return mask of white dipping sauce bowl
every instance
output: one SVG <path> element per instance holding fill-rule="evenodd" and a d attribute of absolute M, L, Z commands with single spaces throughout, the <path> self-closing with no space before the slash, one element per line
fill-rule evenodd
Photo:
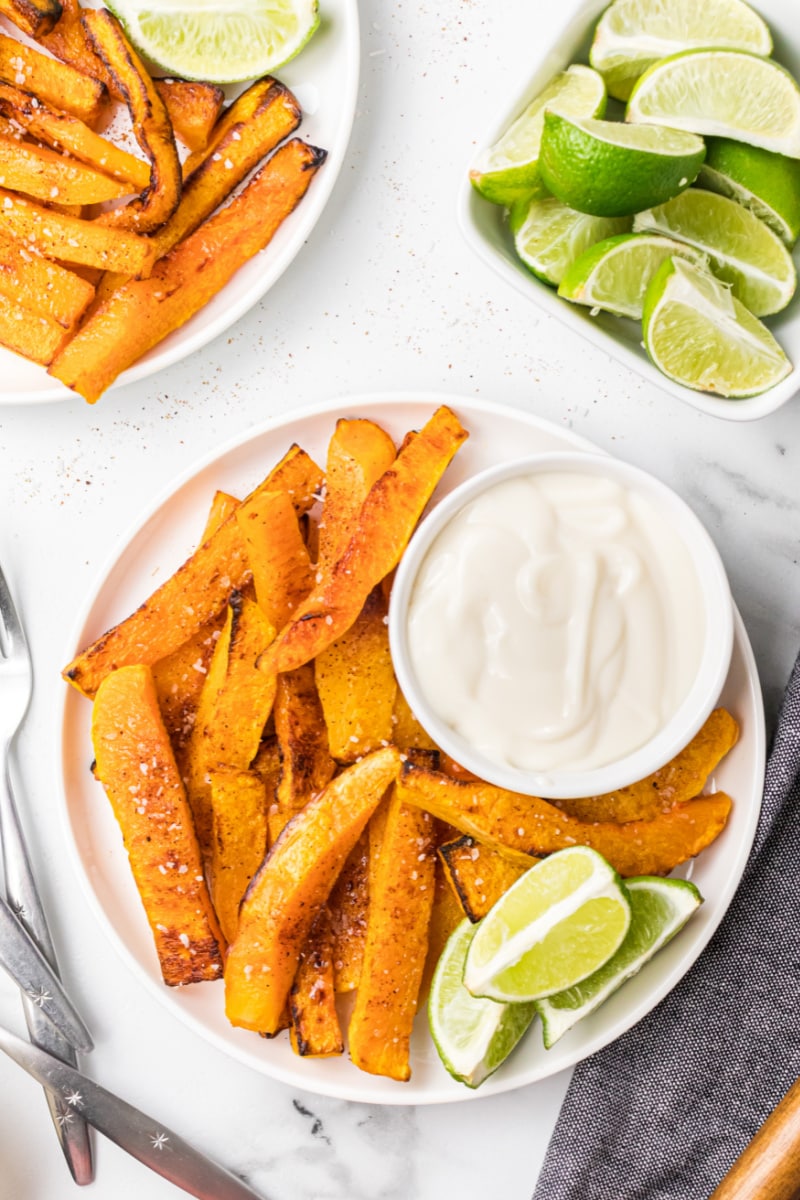
<path fill-rule="evenodd" d="M 443 499 L 423 521 L 412 538 L 399 565 L 392 590 L 389 617 L 391 651 L 398 683 L 417 719 L 440 748 L 468 770 L 488 782 L 519 793 L 563 800 L 601 795 L 632 784 L 658 770 L 683 749 L 702 726 L 718 700 L 729 669 L 733 643 L 733 603 L 725 570 L 716 547 L 696 515 L 675 492 L 646 472 L 610 456 L 581 453 L 547 453 L 503 464 L 474 476 Z M 409 643 L 408 616 L 419 571 L 438 536 L 461 509 L 489 489 L 505 481 L 530 477 L 541 472 L 580 473 L 611 480 L 648 501 L 670 525 L 685 546 L 695 572 L 704 612 L 705 634 L 695 677 L 678 709 L 648 741 L 618 760 L 588 769 L 530 770 L 489 759 L 434 711 L 415 673 Z"/>

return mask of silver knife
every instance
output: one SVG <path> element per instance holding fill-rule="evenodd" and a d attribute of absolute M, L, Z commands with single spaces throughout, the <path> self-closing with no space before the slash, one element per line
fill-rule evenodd
<path fill-rule="evenodd" d="M 26 995 L 76 1049 L 88 1052 L 94 1047 L 91 1036 L 85 1024 L 66 994 L 59 980 L 37 946 L 4 900 L 0 896 L 0 966 L 7 971 Z"/>
<path fill-rule="evenodd" d="M 58 1098 L 61 1120 L 67 1124 L 78 1115 L 130 1154 L 152 1170 L 200 1200 L 265 1200 L 246 1184 L 218 1164 L 207 1158 L 167 1127 L 140 1111 L 58 1059 L 0 1027 L 0 1049 Z"/>

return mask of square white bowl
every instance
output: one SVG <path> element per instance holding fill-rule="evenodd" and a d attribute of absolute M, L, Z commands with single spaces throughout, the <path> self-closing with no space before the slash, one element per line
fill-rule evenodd
<path fill-rule="evenodd" d="M 552 316 L 653 383 L 701 411 L 727 420 L 746 421 L 763 417 L 778 409 L 800 390 L 800 288 L 786 310 L 766 321 L 794 366 L 786 379 L 756 397 L 740 400 L 728 400 L 686 388 L 669 380 L 651 363 L 642 345 L 641 323 L 602 312 L 593 317 L 587 307 L 570 304 L 534 276 L 517 257 L 502 208 L 483 199 L 470 184 L 467 171 L 483 150 L 491 146 L 553 76 L 572 62 L 587 62 L 594 26 L 609 0 L 564 0 L 564 21 L 561 31 L 532 64 L 524 86 L 509 89 L 508 100 L 480 141 L 464 171 L 458 202 L 458 223 L 470 247 L 499 275 Z M 798 0 L 759 0 L 754 6 L 769 24 L 774 40 L 774 57 L 800 79 L 800 27 L 798 23 Z M 794 252 L 795 264 L 800 267 L 800 242 Z"/>

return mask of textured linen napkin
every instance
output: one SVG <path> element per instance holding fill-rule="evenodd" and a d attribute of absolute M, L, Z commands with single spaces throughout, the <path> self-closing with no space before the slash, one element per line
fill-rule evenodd
<path fill-rule="evenodd" d="M 713 940 L 681 982 L 648 1016 L 607 1048 L 578 1065 L 565 1098 L 534 1194 L 534 1200 L 707 1200 L 800 1072 L 800 656 L 785 694 L 767 767 L 764 802 L 753 850 L 738 891 Z"/>

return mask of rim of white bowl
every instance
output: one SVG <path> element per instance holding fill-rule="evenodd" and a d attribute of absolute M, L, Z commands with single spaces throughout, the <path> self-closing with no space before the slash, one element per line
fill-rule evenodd
<path fill-rule="evenodd" d="M 729 669 L 733 646 L 733 602 L 725 568 L 710 535 L 688 504 L 665 484 L 639 467 L 604 455 L 575 452 L 548 452 L 497 465 L 471 478 L 444 498 L 420 525 L 406 549 L 393 584 L 389 615 L 391 651 L 400 688 L 424 729 L 445 752 L 476 775 L 497 786 L 528 795 L 542 795 L 554 800 L 605 794 L 647 777 L 677 755 L 700 729 L 718 700 Z M 495 485 L 518 476 L 555 470 L 566 470 L 609 477 L 623 483 L 654 501 L 670 520 L 690 554 L 704 602 L 706 617 L 703 649 L 694 682 L 673 716 L 654 737 L 620 760 L 592 769 L 533 771 L 502 764 L 485 757 L 451 727 L 432 709 L 413 669 L 408 644 L 407 613 L 419 569 L 440 532 L 465 505 Z"/>

